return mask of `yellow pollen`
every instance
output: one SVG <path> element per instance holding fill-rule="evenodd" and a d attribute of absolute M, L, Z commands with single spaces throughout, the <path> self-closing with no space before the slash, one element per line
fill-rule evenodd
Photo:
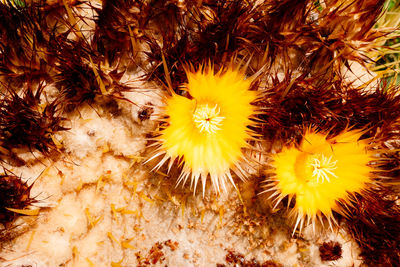
<path fill-rule="evenodd" d="M 209 107 L 208 104 L 200 104 L 196 109 L 193 115 L 193 117 L 196 127 L 202 132 L 204 131 L 210 133 L 214 133 L 218 130 L 220 130 L 220 128 L 225 117 L 219 116 L 220 112 L 220 109 L 217 104 L 212 108 Z"/>
<path fill-rule="evenodd" d="M 312 158 L 313 162 L 310 164 L 313 168 L 313 170 L 312 177 L 316 177 L 317 183 L 324 183 L 324 181 L 330 182 L 330 176 L 337 178 L 337 175 L 333 172 L 336 168 L 337 160 L 335 161 L 332 160 L 332 156 L 328 157 L 322 154 L 321 154 L 316 157 Z"/>

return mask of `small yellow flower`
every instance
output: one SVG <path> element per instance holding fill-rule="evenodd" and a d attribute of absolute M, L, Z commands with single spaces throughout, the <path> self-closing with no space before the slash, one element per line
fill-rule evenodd
<path fill-rule="evenodd" d="M 340 209 L 339 201 L 345 206 L 351 205 L 352 193 L 361 193 L 367 189 L 367 185 L 372 181 L 371 173 L 373 169 L 369 164 L 373 159 L 372 153 L 367 148 L 367 140 L 360 140 L 363 131 L 345 131 L 334 137 L 328 138 L 326 134 L 319 133 L 310 128 L 305 134 L 303 140 L 298 148 L 289 146 L 273 156 L 274 174 L 269 184 L 271 188 L 265 191 L 273 191 L 271 198 L 275 198 L 275 208 L 287 195 L 290 199 L 295 198 L 295 205 L 290 215 L 296 217 L 295 231 L 298 227 L 302 229 L 305 219 L 308 225 L 311 219 L 314 229 L 317 217 L 321 222 L 325 216 L 332 228 L 331 220 L 335 221 L 333 217 L 333 210 L 344 215 L 346 211 Z"/>
<path fill-rule="evenodd" d="M 160 168 L 169 159 L 169 169 L 176 160 L 182 163 L 182 171 L 178 179 L 178 183 L 185 183 L 190 178 L 195 191 L 200 178 L 204 192 L 207 178 L 210 178 L 215 191 L 226 190 L 226 181 L 228 180 L 234 185 L 231 170 L 242 179 L 245 179 L 246 172 L 241 165 L 246 161 L 243 150 L 249 147 L 248 140 L 252 138 L 253 132 L 247 127 L 255 124 L 251 119 L 256 107 L 251 104 L 257 97 L 256 92 L 249 90 L 253 78 L 246 79 L 243 71 L 230 67 L 215 73 L 213 67 L 200 68 L 197 72 L 190 70 L 186 70 L 188 81 L 184 86 L 191 98 L 174 94 L 166 99 L 166 105 L 164 109 L 166 126 L 160 132 L 157 138 L 158 148 L 152 158 L 163 156 L 154 169 Z"/>

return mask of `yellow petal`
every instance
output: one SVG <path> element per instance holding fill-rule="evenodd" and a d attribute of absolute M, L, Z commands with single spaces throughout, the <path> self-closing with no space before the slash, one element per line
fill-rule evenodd
<path fill-rule="evenodd" d="M 211 65 L 196 72 L 187 71 L 188 83 L 183 86 L 190 95 L 191 99 L 175 94 L 166 99 L 166 105 L 164 109 L 166 126 L 161 130 L 158 139 L 159 149 L 151 159 L 161 157 L 155 169 L 159 168 L 167 162 L 172 162 L 176 159 L 183 159 L 182 173 L 178 181 L 184 184 L 187 180 L 191 180 L 191 184 L 195 189 L 197 184 L 201 180 L 204 189 L 207 179 L 211 179 L 211 183 L 216 191 L 226 190 L 226 184 L 227 180 L 233 183 L 232 172 L 236 173 L 240 178 L 245 179 L 244 175 L 240 170 L 240 166 L 244 161 L 243 149 L 249 147 L 248 141 L 254 138 L 254 133 L 247 128 L 255 124 L 250 118 L 255 115 L 255 107 L 251 104 L 257 97 L 256 92 L 249 90 L 252 80 L 246 79 L 243 72 L 231 67 L 215 73 Z"/>

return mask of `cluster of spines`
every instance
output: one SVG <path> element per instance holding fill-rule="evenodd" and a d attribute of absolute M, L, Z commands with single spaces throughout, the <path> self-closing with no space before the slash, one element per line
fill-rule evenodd
<path fill-rule="evenodd" d="M 54 136 L 57 132 L 67 130 L 62 124 L 66 119 L 60 114 L 60 106 L 57 100 L 48 103 L 42 100 L 44 85 L 39 83 L 36 87 L 30 84 L 25 84 L 25 87 L 18 93 L 8 87 L 1 87 L 4 91 L 0 105 L 0 139 L 2 151 L 1 156 L 2 160 L 9 160 L 8 163 L 14 166 L 16 162 L 24 163 L 14 152 L 14 149 L 27 149 L 32 152 L 36 150 L 48 155 L 50 152 L 60 150 L 54 140 Z"/>
<path fill-rule="evenodd" d="M 89 18 L 85 18 L 74 12 L 67 2 L 64 6 L 56 4 L 52 6 L 40 2 L 28 4 L 24 7 L 16 7 L 11 4 L 0 4 L 0 11 L 2 15 L 0 22 L 0 28 L 4 29 L 0 46 L 1 50 L 0 59 L 0 77 L 6 81 L 12 81 L 17 89 L 16 81 L 25 82 L 29 80 L 42 81 L 49 83 L 54 83 L 59 92 L 58 98 L 68 106 L 75 107 L 84 102 L 91 102 L 97 95 L 121 97 L 121 92 L 133 89 L 119 82 L 122 75 L 126 70 L 126 66 L 118 69 L 121 59 L 118 55 L 111 57 L 107 54 L 113 50 L 98 49 L 99 43 L 87 38 L 74 22 L 80 19 L 86 23 L 90 23 Z"/>
<path fill-rule="evenodd" d="M 78 27 L 72 21 L 80 16 L 72 11 L 72 1 L 66 1 L 62 4 L 58 3 L 48 4 L 44 1 L 24 2 L 16 5 L 13 0 L 0 1 L 0 157 L 1 164 L 5 166 L 20 166 L 26 163 L 19 153 L 30 152 L 40 152 L 46 157 L 50 157 L 55 151 L 62 152 L 62 146 L 55 136 L 58 132 L 68 130 L 66 121 L 67 113 L 74 110 L 82 104 L 94 102 L 96 97 L 113 98 L 123 98 L 122 93 L 133 89 L 129 86 L 119 81 L 128 67 L 117 68 L 121 60 L 117 58 L 112 61 L 101 51 L 97 49 L 95 44 L 86 39 Z M 7 225 L 14 220 L 18 213 L 6 209 L 24 209 L 36 200 L 30 197 L 30 187 L 14 175 L 2 175 L 0 179 L 1 200 L 0 223 Z M 102 67 L 107 64 L 107 68 Z"/>
<path fill-rule="evenodd" d="M 349 208 L 349 211 L 346 217 L 346 226 L 352 236 L 362 250 L 361 256 L 371 264 L 377 266 L 396 266 L 400 261 L 400 206 L 398 203 L 398 192 L 395 192 L 390 188 L 383 186 L 377 186 L 362 194 L 356 194 L 354 202 L 356 204 Z"/>
<path fill-rule="evenodd" d="M 21 210 L 25 209 L 37 201 L 29 195 L 33 184 L 29 185 L 21 179 L 21 178 L 10 173 L 5 173 L 0 176 L 0 223 L 5 224 L 9 224 L 17 217 L 17 213 L 13 210 Z"/>
<path fill-rule="evenodd" d="M 74 110 L 83 103 L 93 103 L 97 97 L 124 99 L 122 92 L 133 90 L 131 86 L 119 81 L 129 67 L 119 54 L 111 56 L 112 48 L 100 49 L 100 42 L 98 37 L 102 31 L 101 24 L 94 30 L 92 41 L 88 39 L 74 22 L 81 20 L 88 24 L 90 19 L 81 17 L 78 13 L 74 13 L 68 1 L 63 5 L 55 4 L 49 5 L 41 1 L 16 5 L 11 1 L 6 1 L 0 4 L 0 29 L 2 29 L 0 36 L 0 78 L 2 82 L 1 88 L 3 92 L 2 115 L 2 127 L 7 129 L 0 134 L 1 139 L 5 139 L 9 147 L 22 145 L 22 143 L 30 148 L 44 152 L 52 149 L 52 143 L 47 141 L 49 137 L 48 132 L 55 132 L 66 129 L 61 125 L 62 120 L 55 116 Z M 22 109 L 16 119 L 33 116 L 32 125 L 37 124 L 37 129 L 30 128 L 31 132 L 18 125 L 18 120 L 12 125 L 7 125 L 16 114 L 16 107 L 19 103 Z M 44 86 L 52 83 L 57 90 L 54 100 L 48 101 L 42 94 Z M 45 106 L 44 112 L 38 112 L 36 105 Z M 3 133 L 11 131 L 6 127 L 12 127 L 11 139 Z M 92 19 L 97 22 L 101 22 L 101 17 Z M 44 120 L 48 125 L 48 130 L 44 129 Z M 35 84 L 39 84 L 39 88 L 35 89 Z M 38 122 L 40 115 L 42 122 Z M 41 140 L 27 140 L 34 138 Z"/>
<path fill-rule="evenodd" d="M 119 29 L 126 29 L 126 21 L 131 21 L 135 30 L 134 39 L 142 43 L 145 48 L 142 67 L 147 73 L 147 79 L 165 82 L 163 64 L 163 56 L 170 69 L 170 74 L 174 77 L 173 85 L 177 86 L 185 81 L 185 73 L 181 63 L 190 62 L 203 62 L 211 59 L 214 63 L 223 65 L 235 55 L 241 58 L 252 58 L 249 71 L 256 72 L 265 66 L 272 69 L 277 66 L 286 73 L 298 69 L 302 71 L 318 75 L 323 70 L 333 72 L 340 70 L 344 64 L 349 67 L 349 61 L 356 61 L 365 65 L 366 53 L 374 48 L 371 40 L 375 40 L 384 34 L 371 29 L 380 13 L 383 1 L 344 1 L 340 6 L 334 1 L 326 1 L 326 7 L 321 10 L 309 1 L 245 1 L 231 0 L 229 1 L 156 1 L 138 1 L 134 3 L 141 12 L 127 12 L 117 8 L 129 4 L 121 1 L 111 4 L 106 0 L 106 6 L 113 7 L 112 11 L 104 11 Z M 357 30 L 353 25 L 356 17 Z"/>

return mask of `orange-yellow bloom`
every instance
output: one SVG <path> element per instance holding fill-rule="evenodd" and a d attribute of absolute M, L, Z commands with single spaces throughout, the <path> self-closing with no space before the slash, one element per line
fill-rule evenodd
<path fill-rule="evenodd" d="M 305 220 L 312 221 L 313 225 L 317 217 L 321 220 L 323 216 L 327 218 L 330 225 L 333 218 L 333 211 L 344 213 L 338 202 L 346 205 L 351 204 L 351 194 L 365 190 L 372 178 L 371 174 L 372 168 L 368 164 L 373 160 L 372 153 L 367 150 L 367 140 L 360 140 L 362 132 L 354 130 L 345 132 L 328 139 L 326 134 L 316 132 L 311 128 L 305 134 L 299 147 L 286 147 L 279 153 L 273 155 L 274 174 L 268 186 L 272 187 L 265 191 L 273 191 L 271 197 L 275 197 L 276 205 L 288 195 L 290 199 L 295 198 L 295 205 L 290 215 L 297 217 L 295 228 L 302 228 Z"/>
<path fill-rule="evenodd" d="M 155 168 L 159 168 L 169 159 L 169 169 L 175 160 L 182 161 L 182 171 L 177 183 L 184 183 L 190 178 L 195 191 L 200 178 L 204 192 L 207 178 L 210 178 L 215 191 L 226 190 L 226 180 L 234 184 L 231 171 L 237 174 L 241 179 L 245 179 L 246 172 L 241 166 L 245 159 L 243 149 L 249 147 L 248 140 L 252 138 L 252 133 L 248 126 L 254 124 L 250 119 L 255 111 L 255 107 L 251 104 L 257 97 L 256 92 L 249 89 L 253 79 L 246 79 L 243 71 L 231 67 L 215 73 L 213 67 L 202 68 L 196 72 L 187 70 L 188 83 L 183 86 L 190 93 L 191 99 L 183 96 L 174 94 L 166 99 L 166 104 L 164 109 L 166 126 L 161 130 L 157 139 L 159 146 L 152 159 L 164 155 Z"/>

